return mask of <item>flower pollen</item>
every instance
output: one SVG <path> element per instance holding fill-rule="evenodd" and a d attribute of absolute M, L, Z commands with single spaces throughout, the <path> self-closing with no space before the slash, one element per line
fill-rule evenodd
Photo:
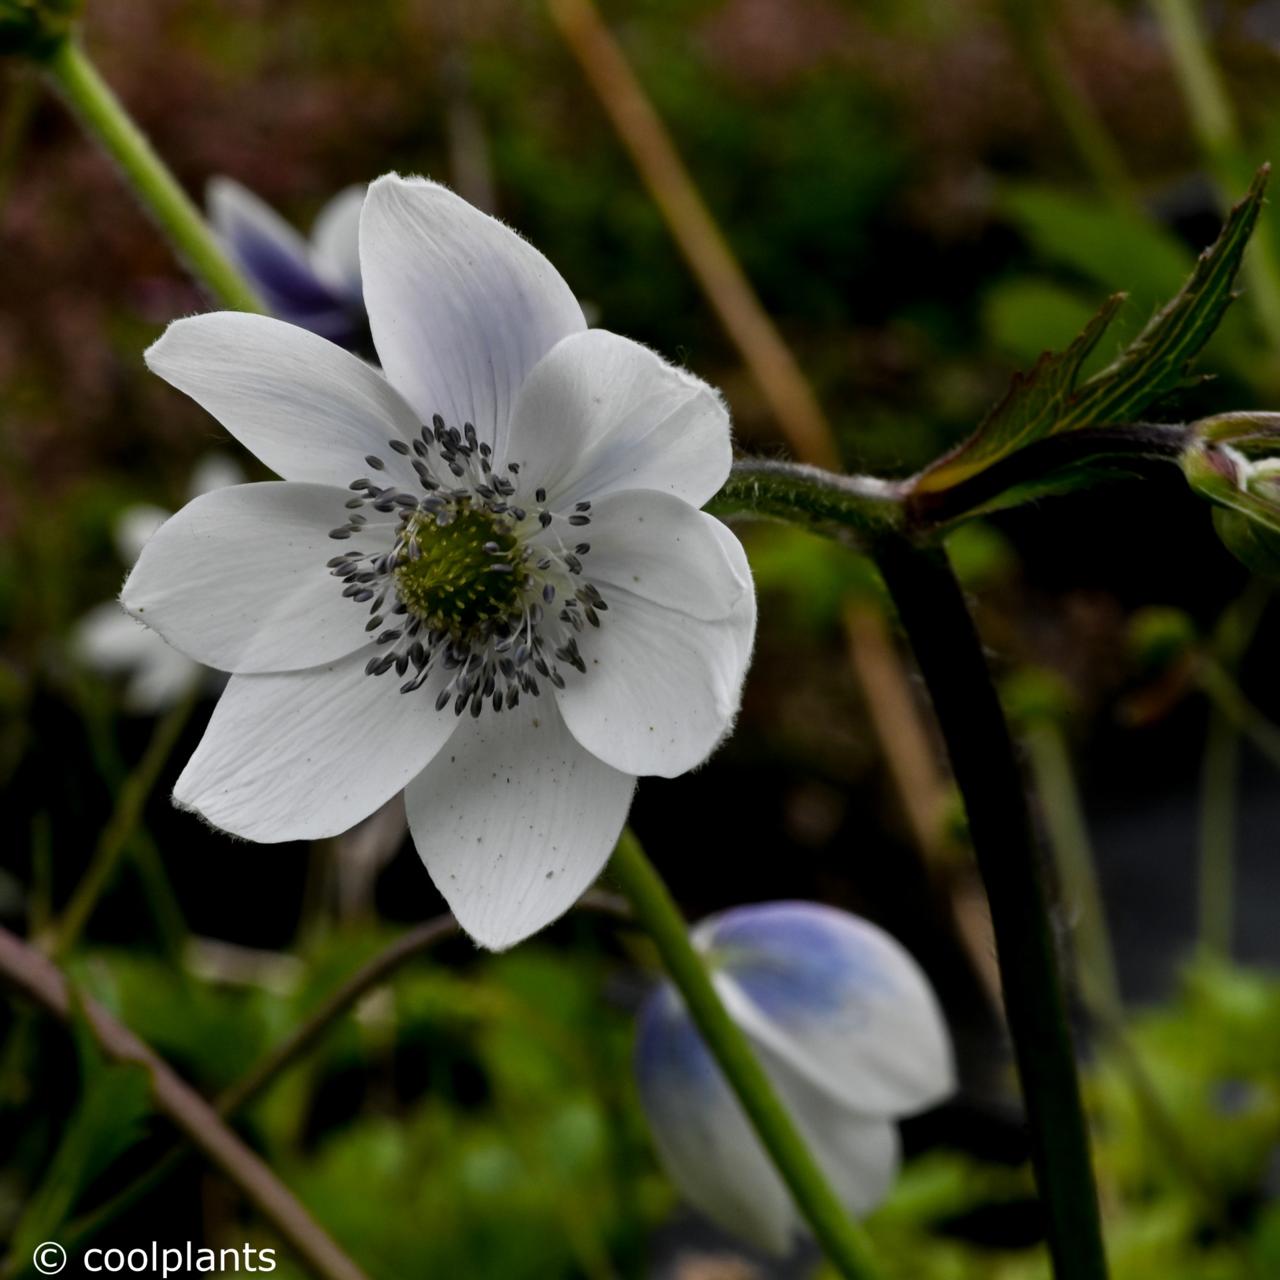
<path fill-rule="evenodd" d="M 438 711 L 452 702 L 455 713 L 479 716 L 487 704 L 496 713 L 516 706 L 522 695 L 538 696 L 542 681 L 564 688 L 563 666 L 586 672 L 575 634 L 587 626 L 598 627 L 607 605 L 596 587 L 580 578 L 590 543 L 565 545 L 560 532 L 577 531 L 590 523 L 590 502 L 577 502 L 566 515 L 552 510 L 541 487 L 524 499 L 518 462 L 496 470 L 489 445 L 479 441 L 473 424 L 449 428 L 438 414 L 413 442 L 389 441 L 391 450 L 409 458 L 417 478 L 417 492 L 405 492 L 366 476 L 351 482 L 347 522 L 329 532 L 334 540 L 377 539 L 376 550 L 352 550 L 327 561 L 331 574 L 343 582 L 342 595 L 369 609 L 365 627 L 381 650 L 366 663 L 366 673 L 377 677 L 395 669 L 404 694 L 422 687 L 435 671 L 447 673 L 435 698 Z M 371 454 L 365 459 L 373 475 L 386 474 L 386 460 Z M 395 521 L 370 519 L 364 508 Z"/>

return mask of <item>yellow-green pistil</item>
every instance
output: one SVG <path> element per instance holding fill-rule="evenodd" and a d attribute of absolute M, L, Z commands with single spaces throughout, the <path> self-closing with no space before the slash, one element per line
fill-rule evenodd
<path fill-rule="evenodd" d="M 520 611 L 522 578 L 516 554 L 518 542 L 502 519 L 485 510 L 466 505 L 443 527 L 431 515 L 415 516 L 401 536 L 408 553 L 394 573 L 395 586 L 402 604 L 429 629 L 462 638 Z"/>

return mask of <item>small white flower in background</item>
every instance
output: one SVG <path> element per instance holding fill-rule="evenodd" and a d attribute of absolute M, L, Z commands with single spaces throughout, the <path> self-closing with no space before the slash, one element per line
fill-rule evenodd
<path fill-rule="evenodd" d="M 834 908 L 803 902 L 777 902 L 734 908 L 699 923 L 692 938 L 712 970 L 714 983 L 731 1016 L 748 1037 L 781 1099 L 849 1213 L 862 1216 L 886 1198 L 899 1168 L 899 1143 L 895 1120 L 938 1104 L 955 1090 L 950 1040 L 935 996 L 918 965 L 896 941 L 871 923 Z M 641 1012 L 635 1059 L 641 1101 L 662 1162 L 684 1197 L 724 1228 L 774 1253 L 786 1252 L 803 1226 L 788 1192 L 673 988 L 665 983 L 650 996 Z"/>
<path fill-rule="evenodd" d="M 71 635 L 72 652 L 85 665 L 105 675 L 128 675 L 123 697 L 126 708 L 140 714 L 156 714 L 175 704 L 201 676 L 201 666 L 123 612 L 115 600 L 96 605 L 78 622 Z M 151 504 L 134 504 L 120 512 L 113 531 L 117 549 L 124 565 L 131 567 L 139 558 L 143 546 L 172 513 Z M 219 455 L 208 455 L 195 465 L 188 488 L 191 498 L 244 481 L 243 471 L 231 460 Z"/>
<path fill-rule="evenodd" d="M 433 182 L 388 176 L 372 184 L 361 217 L 360 257 L 373 336 L 383 373 L 305 330 L 257 315 L 217 313 L 176 322 L 148 353 L 150 367 L 200 403 L 285 480 L 240 486 L 195 500 L 150 540 L 121 597 L 127 609 L 197 660 L 235 673 L 173 795 L 228 832 L 265 843 L 343 833 L 402 790 L 410 831 L 428 870 L 465 929 L 486 947 L 510 946 L 562 914 L 601 871 L 624 822 L 638 775 L 676 776 L 702 763 L 732 725 L 755 632 L 755 599 L 743 548 L 727 527 L 698 509 L 725 481 L 731 460 L 728 416 L 715 390 L 636 343 L 586 326 L 577 300 L 550 263 L 516 234 Z"/>
<path fill-rule="evenodd" d="M 217 177 L 209 182 L 206 199 L 210 220 L 239 267 L 252 281 L 273 315 L 317 333 L 351 350 L 368 346 L 368 328 L 363 299 L 358 248 L 359 217 L 366 190 L 363 185 L 350 186 L 331 199 L 317 215 L 309 242 L 255 194 L 229 178 Z"/>

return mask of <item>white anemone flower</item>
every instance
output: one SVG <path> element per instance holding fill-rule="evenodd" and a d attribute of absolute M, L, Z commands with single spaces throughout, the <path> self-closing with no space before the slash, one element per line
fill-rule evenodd
<path fill-rule="evenodd" d="M 714 984 L 732 1018 L 743 1029 L 788 1111 L 850 1214 L 864 1215 L 886 1198 L 901 1162 L 895 1119 L 933 1107 L 954 1091 L 954 1071 L 949 1036 L 935 996 L 918 965 L 896 941 L 871 923 L 834 908 L 806 902 L 775 902 L 735 908 L 704 920 L 692 936 L 712 970 Z M 789 1251 L 803 1225 L 788 1192 L 673 987 L 664 983 L 649 997 L 641 1013 L 635 1060 L 640 1096 L 659 1155 L 671 1178 L 689 1202 L 730 1232 L 776 1254 Z"/>
<path fill-rule="evenodd" d="M 128 710 L 141 714 L 158 714 L 179 701 L 202 676 L 201 666 L 123 612 L 115 600 L 96 605 L 76 624 L 71 636 L 72 653 L 87 666 L 105 675 L 125 675 L 124 704 Z M 146 542 L 172 513 L 153 504 L 134 504 L 121 511 L 112 532 L 122 564 L 132 567 Z M 197 462 L 187 490 L 192 498 L 243 481 L 243 472 L 232 460 L 214 453 Z"/>
<path fill-rule="evenodd" d="M 210 221 L 242 271 L 251 279 L 273 315 L 309 329 L 349 349 L 364 349 L 368 339 L 358 252 L 359 217 L 366 190 L 363 184 L 347 187 L 330 199 L 317 216 L 308 241 L 254 193 L 228 177 L 218 177 L 209 181 L 206 198 Z"/>
<path fill-rule="evenodd" d="M 403 790 L 409 828 L 425 865 L 466 931 L 491 949 L 513 945 L 563 913 L 599 873 L 621 830 L 638 775 L 675 776 L 703 762 L 732 725 L 753 640 L 756 604 L 743 548 L 723 524 L 699 510 L 726 480 L 731 460 L 728 416 L 716 391 L 634 342 L 586 326 L 573 293 L 546 259 L 517 235 L 434 182 L 389 175 L 372 184 L 362 212 L 359 256 L 380 371 L 308 331 L 257 315 L 219 313 L 176 321 L 146 355 L 151 368 L 205 407 L 284 480 L 244 485 L 193 501 L 150 540 L 121 597 L 126 608 L 196 659 L 233 673 L 201 743 L 176 784 L 175 801 L 228 832 L 263 843 L 340 834 Z"/>

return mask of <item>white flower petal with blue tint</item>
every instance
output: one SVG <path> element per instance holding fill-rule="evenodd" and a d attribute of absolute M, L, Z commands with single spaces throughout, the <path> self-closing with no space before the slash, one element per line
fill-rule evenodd
<path fill-rule="evenodd" d="M 197 661 L 221 670 L 241 673 L 301 670 L 342 657 L 369 643 L 363 621 L 324 566 L 336 548 L 328 530 L 345 515 L 346 492 L 321 485 L 267 481 L 220 489 L 201 495 L 168 520 L 146 544 L 122 591 L 121 601 L 128 613 Z"/>
<path fill-rule="evenodd" d="M 449 743 L 406 790 L 406 812 L 415 844 L 432 878 L 464 929 L 481 945 L 498 951 L 523 940 L 566 912 L 600 873 L 621 833 L 636 780 L 613 769 L 583 749 L 566 730 L 552 698 L 526 700 L 515 711 L 463 722 Z"/>
<path fill-rule="evenodd" d="M 127 506 L 114 521 L 113 531 L 117 552 L 124 565 L 133 565 L 147 542 L 171 515 L 170 511 L 156 505 L 147 503 L 138 503 Z"/>
<path fill-rule="evenodd" d="M 882 929 L 847 913 L 814 903 L 794 902 L 736 908 L 701 923 L 695 936 L 698 946 L 716 958 L 718 988 L 736 1021 L 758 1042 L 848 1107 L 869 1116 L 905 1116 L 937 1104 L 955 1090 L 954 1065 L 945 1021 L 929 983 L 912 957 Z"/>
<path fill-rule="evenodd" d="M 473 422 L 481 440 L 492 444 L 506 427 L 520 387 L 535 365 L 560 339 L 586 327 L 575 296 L 545 257 L 503 224 L 477 210 L 445 188 L 426 180 L 388 175 L 371 184 L 361 217 L 360 250 L 365 299 L 376 350 L 388 377 L 426 423 L 439 413 L 451 427 Z"/>
<path fill-rule="evenodd" d="M 359 219 L 367 188 L 360 184 L 346 188 L 331 199 L 319 213 L 312 231 L 311 260 L 317 276 L 337 295 L 353 303 L 362 304 L 361 272 L 359 254 Z"/>
<path fill-rule="evenodd" d="M 663 494 L 638 492 L 615 494 L 596 508 L 601 529 L 588 558 L 609 607 L 600 626 L 580 639 L 586 671 L 555 694 L 567 723 L 579 743 L 616 768 L 639 775 L 677 776 L 704 760 L 730 728 L 738 708 L 755 629 L 756 606 L 744 555 L 731 559 L 711 517 Z"/>
<path fill-rule="evenodd" d="M 232 677 L 216 708 L 203 738 L 175 785 L 174 801 L 230 833 L 264 843 L 333 836 L 347 831 L 401 791 L 448 742 L 459 722 L 453 716 L 430 714 L 431 688 L 409 704 L 398 692 L 395 681 L 368 679 L 363 672 L 373 646 L 336 662 L 304 671 Z"/>
<path fill-rule="evenodd" d="M 658 490 L 700 507 L 725 483 L 731 464 L 729 416 L 718 393 L 696 377 L 669 364 L 647 348 L 606 331 L 592 330 L 563 339 L 535 366 L 521 388 L 512 413 L 508 437 L 500 437 L 496 452 L 510 459 L 535 462 L 554 499 L 569 507 L 582 497 L 597 500 L 618 490 Z"/>
<path fill-rule="evenodd" d="M 636 1070 L 642 1105 L 664 1166 L 684 1197 L 728 1231 L 774 1253 L 786 1253 L 802 1225 L 787 1190 L 721 1072 L 704 1045 L 676 992 L 666 985 L 653 994 L 642 1011 L 636 1047 Z M 889 1122 L 855 1115 L 767 1052 L 760 1056 L 767 1075 L 839 1199 L 851 1214 L 863 1216 L 884 1199 L 898 1170 L 899 1152 L 896 1130 Z"/>
<path fill-rule="evenodd" d="M 728 470 L 729 424 L 716 393 L 642 348 L 607 334 L 583 335 L 582 311 L 553 266 L 514 233 L 431 182 L 388 176 L 371 186 L 360 212 L 360 263 L 374 336 L 386 377 L 311 334 L 259 316 L 218 315 L 177 322 L 148 355 L 153 368 L 208 409 L 286 481 L 222 492 L 188 508 L 156 536 L 124 592 L 127 604 L 190 651 L 237 671 L 174 797 L 230 832 L 269 842 L 345 831 L 402 788 L 416 846 L 465 929 L 486 946 L 507 947 L 559 916 L 601 870 L 622 827 L 638 772 L 672 775 L 700 764 L 732 725 L 755 630 L 755 602 L 745 556 L 732 533 L 694 507 Z M 323 218 L 316 253 L 337 272 L 354 195 Z"/>
<path fill-rule="evenodd" d="M 197 461 L 190 478 L 188 486 L 188 498 L 193 499 L 205 493 L 245 482 L 246 478 L 242 466 L 222 453 L 208 453 Z"/>
<path fill-rule="evenodd" d="M 128 710 L 142 714 L 152 714 L 163 710 L 184 695 L 202 675 L 201 666 L 165 642 L 160 636 L 131 618 L 114 602 L 96 605 L 77 624 L 71 634 L 72 653 L 85 665 L 104 674 L 128 674 L 124 702 Z"/>
<path fill-rule="evenodd" d="M 386 448 L 391 438 L 407 443 L 417 435 L 420 425 L 412 410 L 378 372 L 337 346 L 305 330 L 268 317 L 238 313 L 215 313 L 175 321 L 145 355 L 148 367 L 195 400 L 265 464 L 286 480 L 323 483 L 345 489 L 353 479 L 371 473 L 365 457 L 375 453 L 385 458 L 390 477 L 405 487 L 417 483 L 409 462 Z"/>

